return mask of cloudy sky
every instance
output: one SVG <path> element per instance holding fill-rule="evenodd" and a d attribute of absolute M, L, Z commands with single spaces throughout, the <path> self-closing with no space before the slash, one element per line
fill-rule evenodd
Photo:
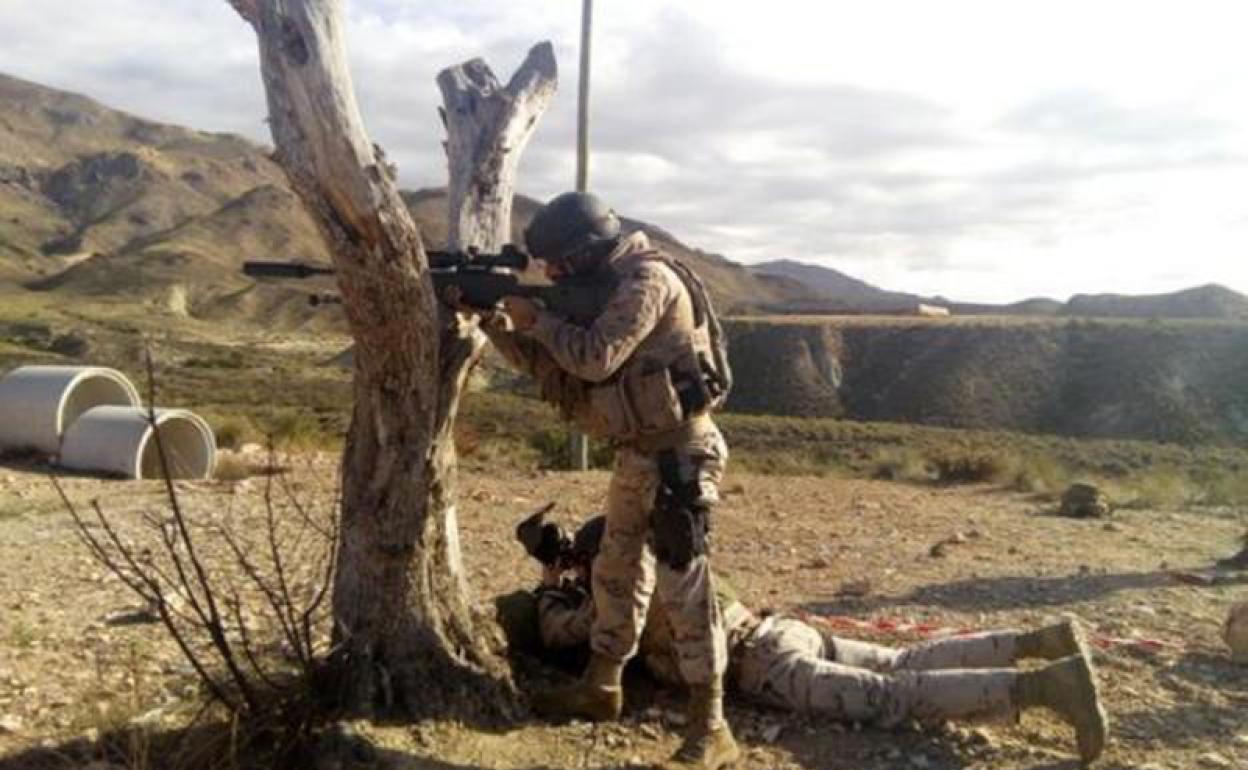
<path fill-rule="evenodd" d="M 870 3 L 803 0 L 599 0 L 595 12 L 592 185 L 623 213 L 662 225 L 690 243 L 746 263 L 784 257 L 823 264 L 891 289 L 995 301 L 1096 291 L 1162 292 L 1213 281 L 1248 293 L 1248 102 L 1243 89 L 1243 30 L 1248 28 L 1248 6 L 1226 0 L 1050 0 L 1043 2 L 876 0 Z M 143 116 L 267 140 L 254 37 L 222 0 L 0 0 L 0 72 L 83 93 Z M 398 163 L 405 187 L 433 186 L 445 182 L 434 76 L 444 66 L 483 55 L 506 80 L 534 42 L 553 41 L 562 70 L 561 92 L 524 158 L 520 189 L 545 198 L 572 186 L 574 165 L 576 59 L 580 5 L 576 0 L 347 0 L 353 72 L 369 131 Z"/>

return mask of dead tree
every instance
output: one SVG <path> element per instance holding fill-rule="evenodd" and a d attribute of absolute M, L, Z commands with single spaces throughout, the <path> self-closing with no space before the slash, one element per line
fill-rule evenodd
<path fill-rule="evenodd" d="M 341 674 L 343 705 L 357 714 L 391 706 L 417 714 L 462 705 L 466 695 L 496 671 L 496 660 L 478 633 L 461 561 L 454 505 L 456 460 L 451 431 L 461 391 L 481 348 L 477 331 L 440 307 L 430 282 L 422 240 L 398 192 L 392 167 L 364 131 L 348 71 L 340 0 L 229 0 L 256 31 L 276 157 L 322 232 L 334 261 L 345 313 L 355 343 L 354 406 L 343 458 L 338 566 L 332 600 L 337 665 Z M 550 46 L 538 46 L 506 89 L 500 87 L 484 63 L 476 60 L 441 73 L 449 166 L 452 246 L 495 248 L 507 239 L 513 179 L 520 151 L 554 91 L 555 69 Z"/>

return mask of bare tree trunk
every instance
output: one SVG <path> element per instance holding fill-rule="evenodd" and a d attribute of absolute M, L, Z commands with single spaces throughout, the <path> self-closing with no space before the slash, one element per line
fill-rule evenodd
<path fill-rule="evenodd" d="M 466 694 L 494 690 L 490 677 L 499 671 L 476 631 L 460 556 L 454 508 L 455 452 L 451 432 L 460 393 L 481 346 L 470 328 L 440 312 L 417 229 L 398 192 L 383 152 L 368 141 L 350 83 L 340 0 L 229 0 L 257 32 L 275 154 L 320 229 L 334 260 L 341 298 L 355 344 L 354 407 L 342 463 L 340 547 L 333 595 L 335 658 L 345 708 L 360 714 L 395 706 L 412 714 L 473 707 Z M 460 141 L 456 120 L 447 119 L 453 175 L 469 179 L 463 190 L 511 189 L 497 181 L 507 168 L 514 174 L 515 159 L 486 153 L 474 154 L 467 171 L 454 171 Z M 496 236 L 496 217 L 509 215 L 510 192 L 505 206 L 482 194 L 461 207 L 453 228 L 464 245 L 496 246 L 464 225 L 480 210 L 489 224 L 480 230 Z M 509 139 L 493 142 L 484 130 L 482 146 L 513 150 L 516 156 L 524 141 L 504 127 L 493 129 Z M 468 68 L 489 73 L 481 62 L 447 72 Z M 516 118 L 535 122 L 538 111 Z"/>
<path fill-rule="evenodd" d="M 519 159 L 539 120 L 553 98 L 557 84 L 557 68 L 552 46 L 545 42 L 534 47 L 504 89 L 487 64 L 478 58 L 444 70 L 436 78 L 444 99 L 439 111 L 447 131 L 445 146 L 448 158 L 448 250 L 478 250 L 483 253 L 497 253 L 510 239 L 511 211 Z M 447 531 L 457 532 L 455 506 L 456 458 L 452 432 L 463 388 L 486 343 L 483 334 L 464 318 L 448 313 L 444 318 L 441 335 L 441 366 L 438 435 L 433 462 L 441 482 L 431 488 L 430 510 L 441 512 Z M 447 558 L 458 567 L 457 544 L 449 542 L 454 548 Z"/>

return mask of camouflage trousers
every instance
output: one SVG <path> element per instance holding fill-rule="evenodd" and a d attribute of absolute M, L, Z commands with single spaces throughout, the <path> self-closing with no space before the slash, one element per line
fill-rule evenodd
<path fill-rule="evenodd" d="M 948 719 L 991 719 L 1016 717 L 1014 656 L 1016 633 L 1007 631 L 963 636 L 931 641 L 900 650 L 827 636 L 798 619 L 767 618 L 734 649 L 733 683 L 745 694 L 773 706 L 801 712 L 816 712 L 835 719 L 891 726 L 912 719 L 926 722 Z"/>
<path fill-rule="evenodd" d="M 682 678 L 689 686 L 708 685 L 720 680 L 727 666 L 727 649 L 722 618 L 715 595 L 708 556 L 698 556 L 683 570 L 675 570 L 656 560 L 649 546 L 650 520 L 660 479 L 657 455 L 625 446 L 618 450 L 608 494 L 605 533 L 591 572 L 596 613 L 591 633 L 591 646 L 594 652 L 621 662 L 636 654 L 651 598 L 655 593 L 670 624 L 674 649 Z M 727 459 L 727 446 L 711 420 L 704 420 L 685 442 L 675 448 L 680 461 L 695 466 L 704 501 L 718 501 L 718 489 Z"/>

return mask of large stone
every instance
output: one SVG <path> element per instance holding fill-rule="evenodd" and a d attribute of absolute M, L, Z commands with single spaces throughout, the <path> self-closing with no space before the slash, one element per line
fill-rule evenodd
<path fill-rule="evenodd" d="M 1111 513 L 1112 507 L 1109 498 L 1097 487 L 1091 484 L 1083 483 L 1075 483 L 1070 486 L 1062 496 L 1060 511 L 1061 515 L 1076 518 L 1099 518 L 1107 516 Z"/>
<path fill-rule="evenodd" d="M 1231 607 L 1223 631 L 1223 637 L 1230 650 L 1232 659 L 1235 663 L 1248 665 L 1248 601 L 1241 601 Z"/>

